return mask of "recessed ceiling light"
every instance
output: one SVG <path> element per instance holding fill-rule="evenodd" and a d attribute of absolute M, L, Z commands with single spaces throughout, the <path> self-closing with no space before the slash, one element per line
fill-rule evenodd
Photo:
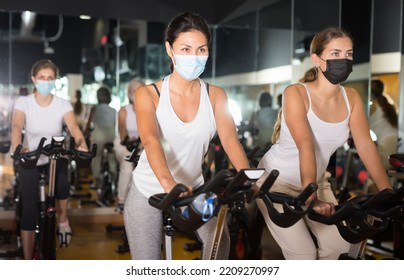
<path fill-rule="evenodd" d="M 88 20 L 91 19 L 91 16 L 87 15 L 80 15 L 79 18 L 84 20 Z"/>

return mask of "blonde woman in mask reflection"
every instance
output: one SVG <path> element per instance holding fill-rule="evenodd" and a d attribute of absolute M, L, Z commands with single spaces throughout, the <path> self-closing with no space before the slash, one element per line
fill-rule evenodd
<path fill-rule="evenodd" d="M 31 79 L 35 86 L 33 93 L 26 96 L 21 96 L 15 101 L 12 125 L 12 133 L 11 137 L 12 151 L 14 151 L 19 144 L 23 145 L 23 152 L 36 150 L 41 138 L 46 137 L 45 145 L 50 143 L 53 136 L 62 136 L 63 124 L 65 123 L 71 136 L 74 138 L 76 145 L 80 150 L 87 151 L 87 146 L 81 130 L 76 121 L 72 106 L 70 102 L 54 95 L 50 92 L 55 88 L 55 80 L 58 75 L 58 68 L 51 60 L 40 60 L 33 65 L 31 72 Z M 20 166 L 16 167 L 19 178 L 19 192 L 22 203 L 20 226 L 23 251 L 25 259 L 32 259 L 34 250 L 37 207 L 38 207 L 38 196 L 39 172 L 48 168 L 48 158 L 42 155 L 38 161 L 36 169 L 25 169 Z M 60 246 L 69 246 L 72 233 L 68 218 L 68 200 L 70 193 L 70 185 L 68 179 L 68 164 L 66 158 L 61 157 L 57 160 L 55 188 L 59 242 Z M 22 132 L 24 128 L 25 134 L 22 140 Z"/>
<path fill-rule="evenodd" d="M 398 115 L 394 104 L 390 103 L 387 97 L 383 94 L 384 90 L 384 83 L 379 79 L 373 79 L 371 82 L 371 94 L 370 117 L 370 128 L 375 134 L 377 138 L 376 143 L 378 151 L 382 160 L 383 165 L 386 171 L 387 170 L 392 168 L 389 162 L 389 156 L 397 152 L 398 132 Z M 377 191 L 377 189 L 374 184 L 373 180 L 369 178 L 366 185 L 367 189 L 372 192 Z"/>
<path fill-rule="evenodd" d="M 317 183 L 319 190 L 308 199 L 307 204 L 314 202 L 313 210 L 327 216 L 334 214 L 337 202 L 327 178 L 331 175 L 326 171 L 331 155 L 347 141 L 351 132 L 360 157 L 379 190 L 392 188 L 375 145 L 370 136 L 368 122 L 360 95 L 354 88 L 346 87 L 342 85 L 352 71 L 353 59 L 353 44 L 349 33 L 339 27 L 330 27 L 316 34 L 312 40 L 310 50 L 313 67 L 307 71 L 299 83 L 288 86 L 283 93 L 282 110 L 276 125 L 271 149 L 267 152 L 259 163 L 259 167 L 264 167 L 268 173 L 275 168 L 279 171 L 279 176 L 270 191 L 285 193 L 296 197 L 303 189 L 311 183 Z M 281 248 L 285 259 L 338 259 L 341 253 L 347 253 L 350 246 L 340 235 L 335 225 L 327 225 L 315 222 L 305 217 L 289 228 L 282 228 L 273 223 L 270 219 L 265 204 L 258 198 L 257 203 L 264 217 L 270 232 Z M 316 237 L 317 243 L 313 241 L 312 234 Z"/>
<path fill-rule="evenodd" d="M 250 167 L 247 158 L 237 136 L 234 120 L 228 109 L 228 102 L 226 94 L 222 88 L 208 84 L 199 78 L 205 67 L 209 54 L 210 30 L 205 20 L 195 13 L 185 12 L 173 18 L 166 28 L 165 35 L 165 49 L 172 63 L 171 74 L 153 84 L 140 87 L 135 93 L 135 108 L 139 134 L 144 148 L 137 166 L 133 172 L 133 179 L 125 203 L 124 214 L 125 226 L 132 258 L 141 260 L 160 259 L 163 221 L 161 211 L 149 205 L 148 198 L 157 193 L 170 192 L 176 184 L 181 183 L 189 186 L 189 191 L 183 195 L 191 193 L 192 189 L 204 183 L 202 171 L 202 162 L 212 139 L 217 132 L 230 160 L 237 170 Z M 196 231 L 205 248 L 213 241 L 216 217 L 214 217 Z M 218 259 L 228 259 L 230 242 L 228 229 L 225 227 L 218 251 Z M 202 250 L 202 259 L 209 258 L 209 252 Z"/>

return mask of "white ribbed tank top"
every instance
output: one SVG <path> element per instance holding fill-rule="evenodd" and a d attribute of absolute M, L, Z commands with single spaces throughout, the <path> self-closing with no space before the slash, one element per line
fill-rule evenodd
<path fill-rule="evenodd" d="M 170 76 L 166 76 L 163 80 L 159 102 L 156 111 L 156 115 L 159 127 L 160 140 L 163 148 L 168 166 L 176 182 L 184 184 L 188 186 L 196 187 L 203 184 L 202 165 L 204 157 L 208 149 L 210 141 L 216 133 L 216 127 L 213 110 L 209 98 L 205 83 L 199 79 L 201 87 L 199 108 L 193 120 L 189 122 L 183 122 L 176 114 L 172 106 L 170 101 L 169 82 Z M 133 173 L 134 181 L 137 187 L 146 197 L 150 197 L 151 195 L 164 192 L 148 162 L 145 149 L 141 154 L 138 164 Z"/>
<path fill-rule="evenodd" d="M 345 120 L 337 123 L 330 123 L 322 120 L 312 111 L 310 93 L 306 85 L 303 84 L 306 89 L 309 102 L 309 108 L 307 114 L 307 119 L 312 130 L 314 139 L 317 168 L 317 181 L 323 176 L 325 172 L 332 154 L 347 141 L 349 134 L 349 120 L 351 112 L 349 102 L 344 88 L 341 85 L 341 90 L 348 110 L 348 114 Z M 259 165 L 261 167 L 265 167 L 268 171 L 276 169 L 280 172 L 278 179 L 282 181 L 286 182 L 295 186 L 301 186 L 300 173 L 299 152 L 285 121 L 282 113 L 280 137 L 277 142 L 271 148 L 262 159 Z"/>

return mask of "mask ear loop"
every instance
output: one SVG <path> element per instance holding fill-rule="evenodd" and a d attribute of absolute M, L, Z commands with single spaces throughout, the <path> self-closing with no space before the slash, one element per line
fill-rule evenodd
<path fill-rule="evenodd" d="M 324 72 L 321 68 L 319 63 L 316 67 L 317 74 L 318 76 L 318 69 L 319 69 L 323 72 Z M 321 60 L 326 63 L 327 66 L 327 61 L 327 60 L 322 59 L 318 54 L 317 57 Z M 326 66 L 326 71 L 327 69 L 327 68 Z"/>

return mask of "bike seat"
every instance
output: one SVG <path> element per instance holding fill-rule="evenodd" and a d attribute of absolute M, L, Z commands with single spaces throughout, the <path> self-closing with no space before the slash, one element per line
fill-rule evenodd
<path fill-rule="evenodd" d="M 11 141 L 1 141 L 0 144 L 0 153 L 1 153 L 5 154 L 9 152 L 11 144 Z"/>
<path fill-rule="evenodd" d="M 401 169 L 402 168 L 404 168 L 404 154 L 400 153 L 395 153 L 397 154 L 391 154 L 388 159 L 389 159 L 389 162 L 393 167 Z"/>

